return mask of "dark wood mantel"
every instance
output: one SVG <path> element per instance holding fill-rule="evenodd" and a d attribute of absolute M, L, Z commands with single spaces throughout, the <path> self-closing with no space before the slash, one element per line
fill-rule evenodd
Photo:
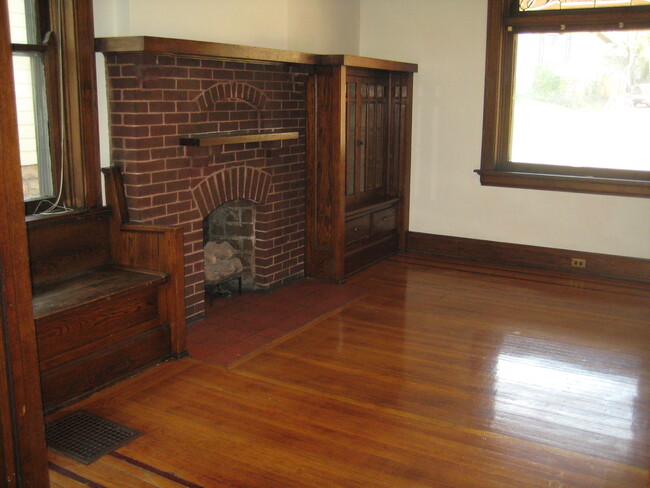
<path fill-rule="evenodd" d="M 138 53 L 169 54 L 243 60 L 265 63 L 288 63 L 310 65 L 341 65 L 390 71 L 417 72 L 418 66 L 416 64 L 347 55 L 322 55 L 277 49 L 255 47 L 222 43 L 144 36 L 97 38 L 95 42 L 95 48 L 97 52 L 110 53 Z"/>

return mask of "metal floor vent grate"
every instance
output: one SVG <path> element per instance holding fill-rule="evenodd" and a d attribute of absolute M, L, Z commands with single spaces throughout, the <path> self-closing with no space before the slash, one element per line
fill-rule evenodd
<path fill-rule="evenodd" d="M 85 464 L 90 464 L 102 456 L 122 446 L 141 435 L 141 433 L 83 410 L 78 410 L 64 417 L 51 422 L 46 425 L 46 435 L 48 447 L 66 456 Z"/>

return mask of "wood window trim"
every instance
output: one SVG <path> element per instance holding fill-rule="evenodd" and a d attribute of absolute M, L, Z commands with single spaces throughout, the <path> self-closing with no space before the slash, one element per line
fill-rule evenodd
<path fill-rule="evenodd" d="M 514 70 L 514 34 L 525 32 L 546 32 L 557 31 L 557 26 L 563 25 L 565 31 L 574 31 L 600 29 L 617 29 L 620 21 L 628 28 L 650 28 L 650 7 L 605 8 L 586 14 L 584 10 L 547 11 L 529 12 L 524 15 L 511 10 L 512 0 L 488 0 L 488 18 L 482 152 L 480 169 L 476 170 L 482 185 L 637 197 L 650 198 L 650 172 L 603 169 L 559 167 L 540 165 L 519 165 L 515 168 L 508 160 L 508 151 Z"/>
<path fill-rule="evenodd" d="M 36 0 L 41 24 L 39 31 L 43 36 L 48 30 L 52 30 L 54 40 L 46 51 L 46 74 L 48 89 L 48 102 L 50 142 L 50 151 L 53 168 L 53 184 L 56 195 L 63 170 L 63 189 L 61 202 L 70 208 L 81 209 L 101 206 L 101 182 L 99 152 L 99 141 L 93 19 L 92 2 L 61 0 Z M 42 199 L 25 201 L 26 214 L 32 214 Z M 59 56 L 58 43 L 61 47 Z"/>

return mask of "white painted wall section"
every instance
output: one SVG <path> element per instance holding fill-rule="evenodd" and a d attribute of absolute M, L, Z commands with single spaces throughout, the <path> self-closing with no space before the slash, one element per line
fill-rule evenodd
<path fill-rule="evenodd" d="M 484 77 L 487 0 L 361 0 L 360 55 L 419 63 L 420 72 L 415 75 L 412 169 L 411 230 L 419 232 L 644 258 L 650 258 L 650 199 L 487 187 L 481 187 L 478 176 L 473 172 L 480 164 Z"/>
<path fill-rule="evenodd" d="M 360 0 L 289 0 L 288 7 L 288 49 L 297 51 L 321 54 L 358 54 L 359 50 L 360 10 Z"/>

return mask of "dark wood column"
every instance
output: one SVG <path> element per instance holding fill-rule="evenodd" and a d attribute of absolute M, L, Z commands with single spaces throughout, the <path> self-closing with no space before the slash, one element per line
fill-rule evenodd
<path fill-rule="evenodd" d="M 0 104 L 3 108 L 0 112 L 0 206 L 3 210 L 0 214 L 0 431 L 0 473 L 3 479 L 0 486 L 44 488 L 49 486 L 41 398 L 31 294 L 31 285 L 28 266 L 27 241 L 19 159 L 18 139 L 7 4 L 5 0 L 0 0 L 0 67 Z"/>

